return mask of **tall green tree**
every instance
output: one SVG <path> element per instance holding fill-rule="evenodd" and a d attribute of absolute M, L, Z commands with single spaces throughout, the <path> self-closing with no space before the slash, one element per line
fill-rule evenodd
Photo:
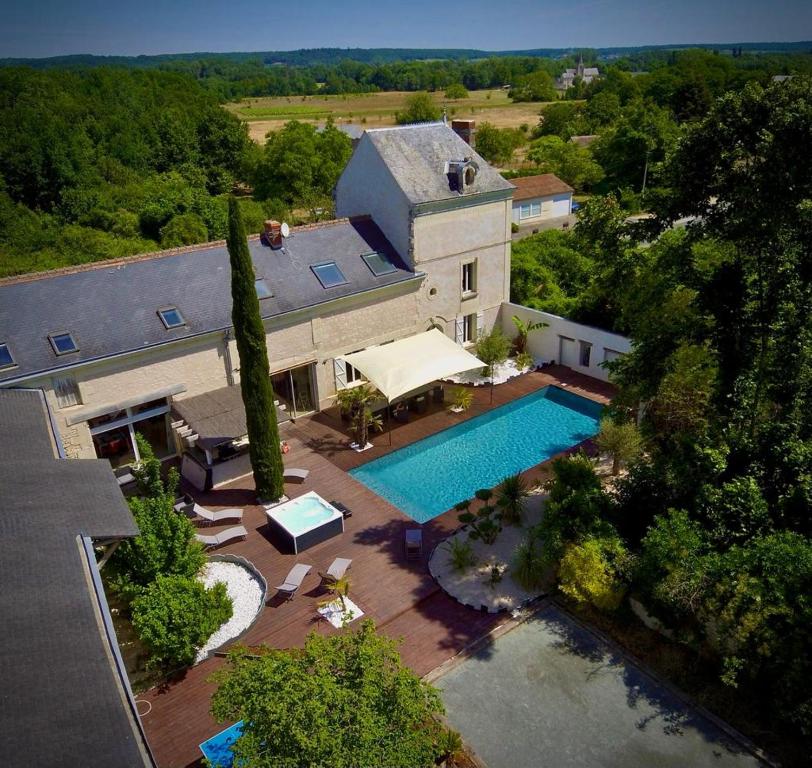
<path fill-rule="evenodd" d="M 246 415 L 250 458 L 255 480 L 257 496 L 262 499 L 276 500 L 282 497 L 284 491 L 283 466 L 274 401 L 274 395 L 270 378 L 265 329 L 260 314 L 259 302 L 255 288 L 255 274 L 240 210 L 236 198 L 229 199 L 229 229 L 227 243 L 231 263 L 232 281 L 232 319 L 240 361 L 240 383 Z"/>

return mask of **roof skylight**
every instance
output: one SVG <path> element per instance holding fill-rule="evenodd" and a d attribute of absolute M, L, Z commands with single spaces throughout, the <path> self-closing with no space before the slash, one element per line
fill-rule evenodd
<path fill-rule="evenodd" d="M 255 281 L 255 287 L 258 299 L 260 300 L 273 297 L 274 293 L 264 278 L 257 278 Z"/>
<path fill-rule="evenodd" d="M 49 340 L 56 355 L 63 355 L 78 351 L 79 348 L 70 332 L 61 332 L 48 335 Z"/>
<path fill-rule="evenodd" d="M 312 270 L 317 277 L 324 288 L 329 288 L 344 284 L 348 282 L 338 266 L 335 262 L 328 262 L 311 266 Z"/>
<path fill-rule="evenodd" d="M 181 313 L 176 307 L 172 306 L 173 307 L 167 307 L 157 310 L 158 314 L 166 329 L 171 329 L 184 326 L 186 323 Z"/>
<path fill-rule="evenodd" d="M 16 365 L 8 345 L 4 343 L 0 343 L 0 369 L 11 367 Z"/>
<path fill-rule="evenodd" d="M 379 276 L 390 274 L 396 271 L 396 268 L 389 259 L 386 254 L 379 252 L 370 252 L 372 253 L 362 254 L 361 257 L 374 275 Z"/>

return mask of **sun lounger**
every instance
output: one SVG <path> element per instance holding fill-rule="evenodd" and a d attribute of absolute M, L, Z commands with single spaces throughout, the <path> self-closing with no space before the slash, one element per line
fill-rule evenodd
<path fill-rule="evenodd" d="M 298 468 L 285 468 L 283 474 L 285 481 L 293 481 L 304 482 L 309 474 L 309 470 Z"/>
<path fill-rule="evenodd" d="M 407 529 L 405 532 L 405 551 L 407 560 L 416 560 L 422 558 L 422 529 Z"/>
<path fill-rule="evenodd" d="M 323 581 L 330 584 L 335 583 L 343 577 L 348 569 L 350 568 L 352 561 L 351 559 L 343 558 L 336 558 L 326 572 L 327 573 L 318 572 Z"/>
<path fill-rule="evenodd" d="M 211 535 L 195 534 L 195 539 L 208 548 L 215 548 L 237 539 L 244 539 L 248 536 L 246 528 L 240 525 L 228 529 L 217 534 Z"/>
<path fill-rule="evenodd" d="M 312 568 L 312 566 L 303 564 L 296 564 L 289 572 L 283 584 L 276 587 L 277 591 L 283 594 L 287 600 L 291 600 L 301 585 L 305 577 Z"/>
<path fill-rule="evenodd" d="M 352 516 L 353 513 L 350 509 L 340 502 L 332 499 L 329 503 L 336 509 L 341 512 L 344 518 L 346 519 Z"/>
<path fill-rule="evenodd" d="M 212 525 L 216 525 L 226 520 L 234 520 L 238 522 L 242 522 L 243 512 L 240 508 L 230 508 L 218 511 L 212 511 L 195 503 L 186 507 L 186 514 L 190 516 L 199 518 L 207 524 Z"/>

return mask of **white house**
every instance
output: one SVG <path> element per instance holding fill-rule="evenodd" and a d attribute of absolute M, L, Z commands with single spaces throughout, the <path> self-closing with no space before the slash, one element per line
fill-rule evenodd
<path fill-rule="evenodd" d="M 573 188 L 553 174 L 543 174 L 513 179 L 512 182 L 516 188 L 513 196 L 512 215 L 512 222 L 518 225 L 527 225 L 570 215 L 572 211 L 572 200 Z"/>

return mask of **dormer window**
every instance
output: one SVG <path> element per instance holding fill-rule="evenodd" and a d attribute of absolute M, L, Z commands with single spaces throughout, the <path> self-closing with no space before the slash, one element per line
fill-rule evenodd
<path fill-rule="evenodd" d="M 479 168 L 478 164 L 471 157 L 466 157 L 461 160 L 451 161 L 448 164 L 448 169 L 447 173 L 451 189 L 463 193 L 466 189 L 474 184 Z"/>
<path fill-rule="evenodd" d="M 378 252 L 374 252 L 361 255 L 361 257 L 374 276 L 379 276 L 394 273 L 397 269 L 388 258 L 386 254 Z"/>
<path fill-rule="evenodd" d="M 7 368 L 13 367 L 16 365 L 8 345 L 4 343 L 0 343 L 0 370 Z"/>
<path fill-rule="evenodd" d="M 186 325 L 185 321 L 181 313 L 176 307 L 172 306 L 173 307 L 166 307 L 158 310 L 158 314 L 166 329 L 172 329 Z"/>
<path fill-rule="evenodd" d="M 79 348 L 71 334 L 68 332 L 52 333 L 48 337 L 55 354 L 59 356 L 75 352 L 79 350 Z"/>

